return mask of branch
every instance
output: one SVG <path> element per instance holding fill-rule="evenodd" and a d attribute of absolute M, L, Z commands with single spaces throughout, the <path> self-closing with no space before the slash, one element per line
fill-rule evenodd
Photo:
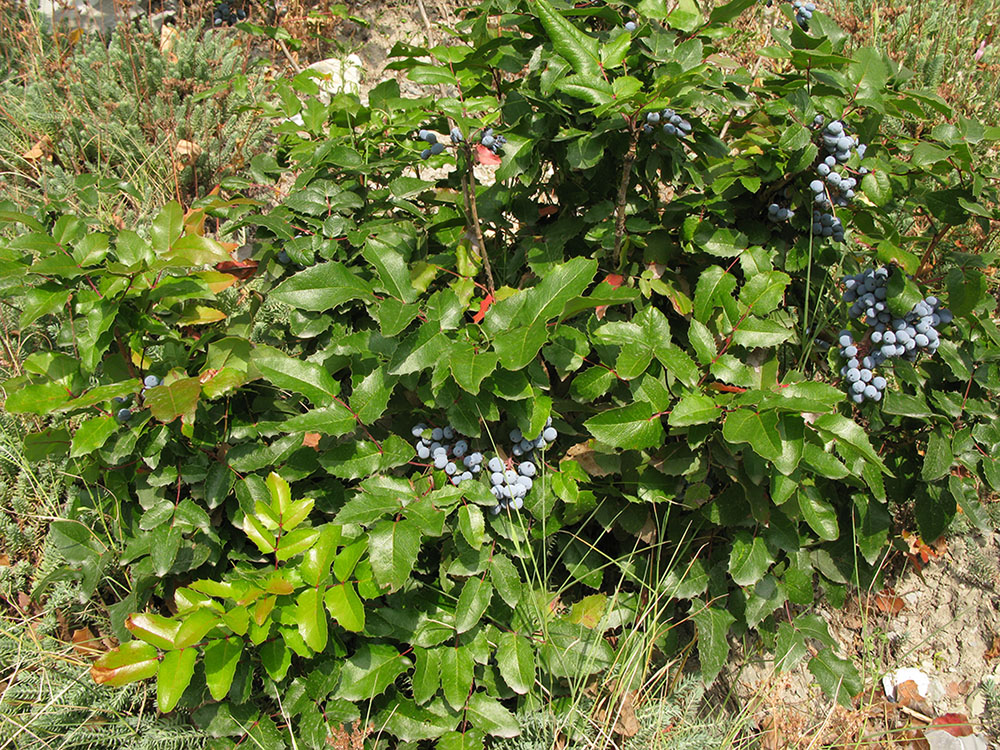
<path fill-rule="evenodd" d="M 613 256 L 617 257 L 617 264 L 620 271 L 624 266 L 623 236 L 624 237 L 626 214 L 626 201 L 631 175 L 631 170 L 636 158 L 636 151 L 640 130 L 637 125 L 633 125 L 630 143 L 623 162 L 621 181 L 619 187 L 616 203 L 615 238 Z"/>
<path fill-rule="evenodd" d="M 473 151 L 471 145 L 465 148 L 467 169 L 462 178 L 463 192 L 481 258 L 486 276 L 486 284 L 489 295 L 495 297 L 495 288 L 491 266 L 483 236 L 477 208 L 475 192 L 475 181 L 473 157 Z"/>

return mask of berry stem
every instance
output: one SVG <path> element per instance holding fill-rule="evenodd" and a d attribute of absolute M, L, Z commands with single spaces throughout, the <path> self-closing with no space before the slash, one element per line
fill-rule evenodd
<path fill-rule="evenodd" d="M 466 172 L 462 179 L 463 193 L 480 255 L 483 261 L 483 266 L 486 277 L 486 284 L 489 294 L 495 298 L 495 288 L 491 266 L 483 236 L 476 202 L 473 148 L 469 146 L 465 149 L 466 157 Z"/>

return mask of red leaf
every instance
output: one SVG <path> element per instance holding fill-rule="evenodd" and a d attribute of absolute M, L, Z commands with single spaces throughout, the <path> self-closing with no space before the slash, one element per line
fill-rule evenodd
<path fill-rule="evenodd" d="M 617 274 L 608 274 L 605 279 L 608 284 L 614 288 L 620 287 L 624 281 L 624 276 Z"/>
<path fill-rule="evenodd" d="M 973 729 L 969 723 L 966 715 L 957 713 L 946 713 L 933 719 L 930 726 L 942 730 L 956 737 L 971 736 L 973 733 Z"/>
<path fill-rule="evenodd" d="M 487 294 L 480 305 L 480 310 L 473 316 L 473 322 L 478 323 L 482 322 L 486 313 L 491 306 L 494 300 L 493 294 Z"/>
<path fill-rule="evenodd" d="M 538 213 L 540 218 L 544 218 L 551 215 L 558 213 L 558 206 L 549 204 L 544 205 L 540 205 L 538 208 Z"/>
<path fill-rule="evenodd" d="M 477 163 L 488 165 L 497 165 L 501 164 L 501 158 L 495 154 L 489 149 L 489 148 L 477 143 L 476 150 Z"/>
<path fill-rule="evenodd" d="M 221 262 L 216 264 L 216 270 L 221 272 L 230 274 L 238 278 L 243 279 L 253 276 L 257 269 L 258 262 L 254 260 L 245 260 L 243 261 L 229 261 Z"/>

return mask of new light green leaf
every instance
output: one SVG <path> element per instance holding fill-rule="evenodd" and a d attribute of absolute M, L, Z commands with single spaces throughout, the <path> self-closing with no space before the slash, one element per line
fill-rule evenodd
<path fill-rule="evenodd" d="M 116 687 L 155 676 L 159 666 L 158 652 L 155 646 L 138 640 L 131 640 L 122 644 L 116 649 L 102 655 L 91 667 L 91 675 L 95 682 Z"/>
<path fill-rule="evenodd" d="M 176 651 L 168 651 L 163 655 L 157 674 L 157 707 L 163 713 L 169 713 L 174 709 L 192 679 L 198 652 L 196 648 L 190 647 Z"/>
<path fill-rule="evenodd" d="M 320 589 L 312 587 L 306 589 L 298 596 L 295 616 L 299 633 L 308 646 L 317 652 L 321 652 L 325 649 L 328 639 L 328 623 L 322 600 L 323 594 Z"/>
<path fill-rule="evenodd" d="M 330 613 L 345 630 L 356 632 L 361 632 L 365 625 L 365 612 L 363 603 L 355 590 L 353 581 L 331 586 L 325 594 L 325 603 Z"/>
<path fill-rule="evenodd" d="M 205 647 L 204 652 L 205 678 L 210 693 L 215 700 L 220 701 L 224 699 L 228 693 L 243 649 L 243 639 L 235 636 L 224 639 L 211 640 Z"/>

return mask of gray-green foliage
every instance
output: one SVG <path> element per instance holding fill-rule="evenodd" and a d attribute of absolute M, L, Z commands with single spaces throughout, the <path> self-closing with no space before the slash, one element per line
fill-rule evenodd
<path fill-rule="evenodd" d="M 104 216 L 117 212 L 140 217 L 150 208 L 180 194 L 186 198 L 206 193 L 225 175 L 240 169 L 267 136 L 248 107 L 258 100 L 262 86 L 259 75 L 249 66 L 247 52 L 232 34 L 197 28 L 175 32 L 173 46 L 161 52 L 159 35 L 122 24 L 106 43 L 96 36 L 82 38 L 68 54 L 43 38 L 38 39 L 46 51 L 30 74 L 11 78 L 0 86 L 0 169 L 13 174 L 14 196 L 27 205 L 40 196 L 65 199 L 71 207 L 97 203 Z M 24 158 L 33 145 L 43 138 L 51 139 L 52 159 Z M 176 144 L 188 140 L 200 149 L 194 166 L 186 163 Z"/>

